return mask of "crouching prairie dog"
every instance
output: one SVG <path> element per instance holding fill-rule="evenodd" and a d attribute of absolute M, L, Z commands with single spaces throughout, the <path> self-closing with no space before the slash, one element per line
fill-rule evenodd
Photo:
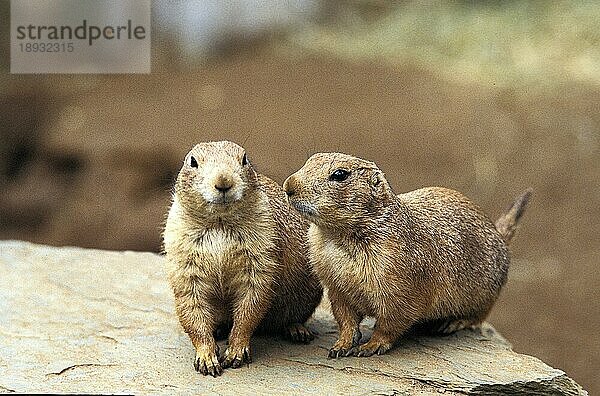
<path fill-rule="evenodd" d="M 245 150 L 235 143 L 224 141 L 197 144 L 187 155 L 177 178 L 164 233 L 164 249 L 169 267 L 168 276 L 175 298 L 176 311 L 180 322 L 196 350 L 195 369 L 205 374 L 220 375 L 224 367 L 236 368 L 251 361 L 250 339 L 255 330 L 268 333 L 282 332 L 294 341 L 307 342 L 313 339 L 312 333 L 303 326 L 321 300 L 322 287 L 308 265 L 305 243 L 308 223 L 290 208 L 281 187 L 268 178 L 256 172 L 248 160 Z M 215 333 L 230 329 L 227 349 L 220 359 Z"/>
<path fill-rule="evenodd" d="M 529 190 L 517 199 L 509 211 L 494 225 L 480 209 L 461 193 L 446 188 L 432 187 L 396 195 L 377 166 L 372 162 L 339 153 L 320 153 L 312 156 L 303 167 L 284 182 L 290 204 L 312 223 L 309 229 L 309 249 L 313 267 L 323 285 L 327 288 L 333 314 L 339 326 L 339 339 L 329 351 L 329 357 L 354 356 L 368 356 L 386 353 L 401 335 L 410 330 L 418 329 L 436 333 L 450 333 L 482 322 L 492 307 L 506 279 L 510 260 L 507 245 L 531 194 Z M 373 335 L 368 342 L 360 345 L 359 323 L 367 315 L 376 319 Z"/>

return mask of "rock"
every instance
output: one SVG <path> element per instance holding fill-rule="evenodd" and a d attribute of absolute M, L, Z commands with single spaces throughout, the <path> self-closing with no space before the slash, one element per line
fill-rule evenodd
<path fill-rule="evenodd" d="M 2 241 L 0 245 L 0 392 L 92 393 L 275 394 L 367 394 L 499 394 L 530 393 L 538 395 L 586 395 L 585 391 L 562 371 L 548 366 L 536 358 L 515 353 L 507 342 L 488 323 L 479 331 L 463 331 L 448 337 L 419 337 L 406 339 L 387 355 L 369 358 L 326 359 L 327 349 L 336 339 L 336 327 L 325 300 L 308 324 L 319 336 L 310 346 L 292 344 L 275 337 L 255 337 L 252 343 L 254 363 L 237 370 L 227 369 L 221 378 L 204 377 L 193 370 L 194 350 L 174 315 L 172 295 L 166 281 L 163 257 L 149 253 L 120 252 L 50 247 L 15 241 Z M 369 333 L 370 322 L 365 325 L 365 334 Z"/>

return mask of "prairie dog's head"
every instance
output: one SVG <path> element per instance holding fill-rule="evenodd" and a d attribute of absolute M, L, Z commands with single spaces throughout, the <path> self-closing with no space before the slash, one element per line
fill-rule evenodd
<path fill-rule="evenodd" d="M 182 206 L 196 210 L 213 210 L 225 209 L 240 201 L 249 191 L 253 190 L 257 182 L 257 175 L 248 160 L 245 150 L 237 144 L 227 141 L 209 142 L 197 144 L 186 156 L 175 185 L 175 193 Z"/>
<path fill-rule="evenodd" d="M 365 217 L 370 218 L 376 215 L 378 210 L 388 204 L 390 199 L 394 194 L 380 169 L 372 162 L 341 153 L 318 153 L 310 157 L 302 168 L 287 178 L 284 184 L 284 189 L 291 205 L 310 221 L 318 225 L 330 226 L 335 227 L 346 224 L 360 223 Z"/>

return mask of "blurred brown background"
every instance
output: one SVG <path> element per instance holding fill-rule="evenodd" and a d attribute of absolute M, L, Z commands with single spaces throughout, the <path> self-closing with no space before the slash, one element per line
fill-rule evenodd
<path fill-rule="evenodd" d="M 226 138 L 244 145 L 258 170 L 281 182 L 316 151 L 340 151 L 377 161 L 398 193 L 429 185 L 442 185 L 462 191 L 478 203 L 495 219 L 517 194 L 531 185 L 536 193 L 512 246 L 513 262 L 508 283 L 489 320 L 513 343 L 517 351 L 530 354 L 566 371 L 593 394 L 600 392 L 600 341 L 596 333 L 600 325 L 600 243 L 600 7 L 593 2 L 466 1 L 462 2 L 298 1 L 270 8 L 270 15 L 259 2 L 248 1 L 242 14 L 214 7 L 197 11 L 190 2 L 161 3 L 154 8 L 153 71 L 151 75 L 10 75 L 8 67 L 8 29 L 0 29 L 0 238 L 70 246 L 159 251 L 161 226 L 169 203 L 169 190 L 183 158 L 193 143 Z M 8 21 L 8 3 L 0 2 L 0 19 Z"/>

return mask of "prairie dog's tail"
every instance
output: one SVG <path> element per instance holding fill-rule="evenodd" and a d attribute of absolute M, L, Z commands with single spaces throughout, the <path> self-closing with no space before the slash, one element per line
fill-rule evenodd
<path fill-rule="evenodd" d="M 508 210 L 495 223 L 496 228 L 506 243 L 509 243 L 513 236 L 517 228 L 518 222 L 523 213 L 532 194 L 533 190 L 529 188 L 519 196 L 512 204 Z"/>

